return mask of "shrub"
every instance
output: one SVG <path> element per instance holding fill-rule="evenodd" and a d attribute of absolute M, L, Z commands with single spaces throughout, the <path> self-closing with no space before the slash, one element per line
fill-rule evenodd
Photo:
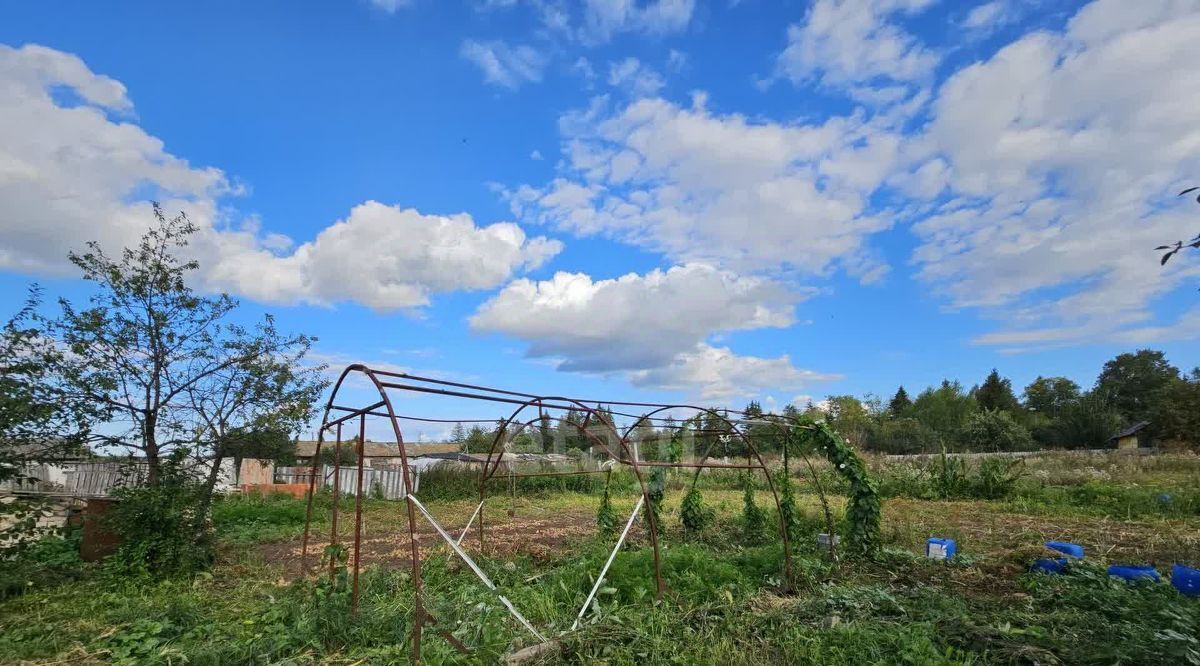
<path fill-rule="evenodd" d="M 944 450 L 938 461 L 932 468 L 932 481 L 935 498 L 944 499 L 965 496 L 968 487 L 967 468 L 965 460 L 959 457 L 948 456 Z"/>
<path fill-rule="evenodd" d="M 600 535 L 605 538 L 610 538 L 616 534 L 617 528 L 617 516 L 611 504 L 608 479 L 606 477 L 606 481 L 597 514 L 596 521 Z"/>
<path fill-rule="evenodd" d="M 939 438 L 935 431 L 913 418 L 883 419 L 870 435 L 869 442 L 872 449 L 883 453 L 896 455 L 924 453 L 937 450 Z"/>
<path fill-rule="evenodd" d="M 646 492 L 648 499 L 648 505 L 645 510 L 652 513 L 654 524 L 660 534 L 663 529 L 663 524 L 661 518 L 663 500 L 665 496 L 667 467 L 656 466 L 652 470 L 646 483 Z"/>
<path fill-rule="evenodd" d="M 196 515 L 196 507 L 202 506 L 206 488 L 181 469 L 182 455 L 164 461 L 158 485 L 120 488 L 113 493 L 117 502 L 106 516 L 109 525 L 121 539 L 121 544 L 110 560 L 110 565 L 123 572 L 171 575 L 194 573 L 211 565 L 215 555 L 212 528 L 207 516 Z"/>
<path fill-rule="evenodd" d="M 418 495 L 424 500 L 447 500 L 471 498 L 477 499 L 479 495 L 480 469 L 476 467 L 468 468 L 445 464 L 439 464 L 427 469 L 421 473 Z M 596 474 L 530 477 L 515 478 L 516 492 L 519 496 L 529 496 L 557 492 L 599 493 L 603 484 Z M 623 471 L 614 472 L 613 490 L 631 489 L 636 484 L 631 474 Z M 489 494 L 508 488 L 509 479 L 503 468 L 489 479 Z M 548 466 L 533 466 L 525 465 L 517 469 L 516 474 L 567 470 Z"/>
<path fill-rule="evenodd" d="M 1121 418 L 1102 397 L 1093 392 L 1085 395 L 1079 399 L 1066 405 L 1059 414 L 1038 436 L 1062 448 L 1107 448 L 1108 438 L 1121 427 Z"/>
<path fill-rule="evenodd" d="M 978 498 L 991 500 L 1007 498 L 1012 494 L 1019 480 L 1024 474 L 1024 461 L 1020 459 L 994 457 L 981 460 L 975 470 L 970 483 L 970 496 Z"/>
<path fill-rule="evenodd" d="M 755 487 L 753 476 L 748 472 L 743 475 L 743 500 L 742 523 L 743 534 L 747 543 L 758 543 L 763 539 L 766 527 L 766 516 L 764 511 L 756 504 L 754 495 Z"/>
<path fill-rule="evenodd" d="M 968 451 L 1022 451 L 1034 449 L 1034 445 L 1032 437 L 1028 429 L 1016 421 L 1009 412 L 997 410 L 984 410 L 970 415 L 963 430 L 962 441 Z"/>
<path fill-rule="evenodd" d="M 63 536 L 46 536 L 35 542 L 29 543 L 16 555 L 2 561 L 0 568 L 0 600 L 22 594 L 30 590 L 64 583 L 81 577 L 84 571 L 84 565 L 79 556 L 79 534 L 76 529 Z"/>
<path fill-rule="evenodd" d="M 692 536 L 699 535 L 712 521 L 716 512 L 705 506 L 699 489 L 693 485 L 683 499 L 680 506 L 680 518 L 685 534 Z"/>

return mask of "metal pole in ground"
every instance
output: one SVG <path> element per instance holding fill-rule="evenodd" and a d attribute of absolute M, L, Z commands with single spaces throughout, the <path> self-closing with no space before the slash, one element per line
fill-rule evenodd
<path fill-rule="evenodd" d="M 323 424 L 317 436 L 312 465 L 310 471 L 309 486 L 307 492 L 305 525 L 302 540 L 302 550 L 300 572 L 302 577 L 307 571 L 307 548 L 310 530 L 315 482 L 317 474 L 317 466 L 325 429 Z"/>
<path fill-rule="evenodd" d="M 352 577 L 352 613 L 357 614 L 359 602 L 359 581 L 361 542 L 362 514 L 363 484 L 365 449 L 365 414 L 360 417 L 359 439 L 357 446 L 358 451 L 355 517 L 354 553 L 354 563 Z"/>
<path fill-rule="evenodd" d="M 342 439 L 342 424 L 338 423 L 336 431 L 334 466 L 333 493 L 331 528 L 331 544 L 335 546 L 339 544 L 338 525 L 340 490 L 340 462 Z M 336 557 L 331 557 L 329 563 L 330 579 L 332 582 L 336 566 Z"/>

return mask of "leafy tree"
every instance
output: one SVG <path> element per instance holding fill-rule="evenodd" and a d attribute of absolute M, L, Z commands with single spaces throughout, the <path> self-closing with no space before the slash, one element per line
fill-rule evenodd
<path fill-rule="evenodd" d="M 969 416 L 963 432 L 963 442 L 970 451 L 1019 451 L 1033 449 L 1033 440 L 1028 430 L 1014 419 L 1011 413 L 1000 410 L 982 410 Z"/>
<path fill-rule="evenodd" d="M 20 311 L 0 329 L 0 481 L 25 479 L 27 466 L 61 459 L 64 455 L 81 453 L 91 424 L 104 415 L 89 403 L 83 402 L 59 381 L 63 357 L 59 348 L 42 333 L 42 324 L 36 313 L 41 293 L 34 287 Z M 0 561 L 37 542 L 44 533 L 38 529 L 38 520 L 49 512 L 48 503 L 32 498 L 16 496 L 0 504 Z"/>
<path fill-rule="evenodd" d="M 1122 419 L 1105 398 L 1095 392 L 1089 392 L 1079 399 L 1064 406 L 1050 427 L 1050 434 L 1044 438 L 1066 448 L 1102 448 L 1107 446 L 1108 439 L 1120 429 Z"/>
<path fill-rule="evenodd" d="M 940 445 L 938 434 L 929 427 L 914 418 L 894 418 L 883 420 L 872 430 L 869 441 L 870 449 L 884 453 L 896 455 L 936 452 Z"/>
<path fill-rule="evenodd" d="M 658 450 L 666 438 L 660 438 L 659 433 L 654 427 L 651 421 L 645 420 L 639 423 L 632 433 L 630 444 L 636 442 L 638 451 L 642 459 L 650 459 L 659 460 L 664 459 L 670 454 L 665 450 Z"/>
<path fill-rule="evenodd" d="M 355 436 L 349 440 L 342 440 L 339 453 L 339 448 L 336 443 L 326 442 L 323 445 L 320 453 L 319 460 L 322 465 L 335 465 L 335 460 L 339 466 L 357 466 L 357 448 L 358 438 Z"/>
<path fill-rule="evenodd" d="M 1025 387 L 1023 395 L 1025 408 L 1035 413 L 1044 415 L 1050 418 L 1056 418 L 1064 408 L 1078 400 L 1080 396 L 1080 387 L 1073 381 L 1065 377 L 1043 377 L 1039 375 L 1032 383 Z"/>
<path fill-rule="evenodd" d="M 1143 349 L 1133 353 L 1124 353 L 1105 363 L 1096 383 L 1095 392 L 1109 403 L 1128 424 L 1148 419 L 1151 405 L 1158 392 L 1180 376 L 1178 370 L 1167 361 L 1162 351 Z"/>
<path fill-rule="evenodd" d="M 853 446 L 861 446 L 865 444 L 871 425 L 871 416 L 863 402 L 852 396 L 846 395 L 832 396 L 827 397 L 829 423 Z"/>
<path fill-rule="evenodd" d="M 488 453 L 491 449 L 495 439 L 496 432 L 487 430 L 483 428 L 478 424 L 474 424 L 467 433 L 465 444 L 468 453 Z"/>
<path fill-rule="evenodd" d="M 1001 377 L 996 369 L 992 369 L 982 384 L 974 389 L 974 396 L 980 408 L 986 410 L 999 410 L 1009 412 L 1019 412 L 1020 404 L 1015 396 L 1009 379 Z"/>
<path fill-rule="evenodd" d="M 243 429 L 253 427 L 252 420 L 268 411 L 291 412 L 308 408 L 291 402 L 290 390 L 302 373 L 289 371 L 281 376 L 274 361 L 294 363 L 304 356 L 313 340 L 305 336 L 280 336 L 269 317 L 250 330 L 226 321 L 238 304 L 227 295 L 199 296 L 187 283 L 198 262 L 179 259 L 196 227 L 182 214 L 169 219 L 155 206 L 155 223 L 133 249 L 126 248 L 119 259 L 110 258 L 94 241 L 83 254 L 70 253 L 70 259 L 97 288 L 84 310 L 60 298 L 62 313 L 48 328 L 70 353 L 64 377 L 72 392 L 106 409 L 109 427 L 102 432 L 91 432 L 91 441 L 139 452 L 146 458 L 149 485 L 158 485 L 163 457 L 170 451 L 213 444 L 228 435 L 215 425 L 231 413 L 229 425 Z M 235 398 L 231 403 L 216 394 L 228 389 Z M 243 403 L 253 393 L 252 406 Z M 274 396 L 281 403 L 268 407 Z"/>
<path fill-rule="evenodd" d="M 457 447 L 461 449 L 466 444 L 467 436 L 467 431 L 463 423 L 458 422 L 452 427 L 449 438 L 449 441 Z"/>
<path fill-rule="evenodd" d="M 43 325 L 36 313 L 40 300 L 40 290 L 32 288 L 24 305 L 15 316 L 0 329 L 0 482 L 21 476 L 25 466 L 49 461 L 82 451 L 92 423 L 104 415 L 90 403 L 81 401 L 60 381 L 61 365 L 64 359 L 60 349 L 43 332 Z"/>
<path fill-rule="evenodd" d="M 928 388 L 921 393 L 913 403 L 912 416 L 935 432 L 946 442 L 956 442 L 962 429 L 970 415 L 978 411 L 978 404 L 974 398 L 966 393 L 959 382 L 944 380 L 938 388 Z"/>
<path fill-rule="evenodd" d="M 1155 425 L 1158 436 L 1164 439 L 1181 443 L 1194 448 L 1200 447 L 1200 368 L 1195 368 L 1189 378 L 1175 378 L 1160 390 L 1150 408 L 1149 417 Z"/>
<path fill-rule="evenodd" d="M 290 434 L 302 428 L 313 417 L 313 407 L 328 384 L 322 375 L 325 366 L 305 367 L 304 358 L 311 346 L 311 340 L 303 336 L 290 340 L 283 338 L 276 330 L 269 316 L 251 333 L 237 326 L 227 325 L 229 353 L 243 360 L 233 364 L 224 364 L 215 371 L 191 383 L 185 394 L 191 404 L 191 422 L 195 440 L 191 446 L 194 452 L 208 459 L 211 465 L 197 512 L 197 529 L 202 530 L 222 461 L 231 457 L 236 470 L 246 457 L 274 459 L 286 456 L 293 451 Z"/>
<path fill-rule="evenodd" d="M 554 452 L 555 441 L 553 432 L 551 428 L 551 418 L 547 415 L 543 414 L 538 423 L 538 432 L 542 450 L 543 453 L 549 453 Z"/>
<path fill-rule="evenodd" d="M 912 402 L 908 394 L 902 385 L 901 385 L 889 402 L 888 409 L 888 414 L 894 418 L 904 417 L 912 407 Z"/>

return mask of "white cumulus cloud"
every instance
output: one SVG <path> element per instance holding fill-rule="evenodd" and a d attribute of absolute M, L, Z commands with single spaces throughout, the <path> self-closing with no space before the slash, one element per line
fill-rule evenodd
<path fill-rule="evenodd" d="M 679 354 L 666 366 L 636 371 L 630 374 L 630 380 L 636 386 L 697 393 L 701 399 L 718 401 L 739 398 L 751 398 L 771 389 L 795 389 L 826 381 L 841 379 L 840 375 L 796 368 L 787 354 L 772 358 L 738 355 L 727 348 L 701 344 L 692 350 Z"/>
<path fill-rule="evenodd" d="M 778 58 L 777 65 L 778 74 L 795 82 L 817 81 L 833 87 L 844 87 L 876 81 L 915 82 L 929 77 L 940 57 L 896 24 L 892 17 L 918 13 L 932 4 L 933 0 L 815 0 L 801 23 L 790 26 L 787 31 L 788 45 Z"/>
<path fill-rule="evenodd" d="M 498 223 L 479 228 L 469 215 L 440 216 L 369 201 L 354 207 L 347 218 L 321 231 L 314 240 L 301 245 L 289 255 L 279 256 L 254 247 L 252 242 L 228 242 L 207 270 L 211 283 L 263 301 L 329 303 L 352 300 L 381 311 L 428 306 L 431 293 L 490 289 L 503 283 L 519 270 L 536 268 L 560 251 L 561 243 L 541 237 L 528 239 L 522 229 L 514 223 Z"/>
<path fill-rule="evenodd" d="M 739 396 L 770 388 L 788 388 L 832 377 L 794 367 L 787 355 L 776 358 L 741 356 L 724 347 L 713 347 L 706 341 L 713 333 L 792 326 L 795 304 L 808 294 L 766 279 L 738 275 L 703 264 L 690 264 L 598 281 L 585 274 L 560 272 L 544 282 L 519 278 L 481 306 L 470 322 L 474 331 L 506 334 L 529 342 L 529 357 L 550 359 L 559 370 L 597 373 L 620 372 L 636 385 L 679 391 L 708 398 Z"/>
<path fill-rule="evenodd" d="M 860 275 L 879 275 L 880 267 L 864 244 L 865 237 L 890 225 L 890 221 L 870 214 L 867 199 L 896 163 L 900 137 L 875 123 L 858 118 L 835 118 L 820 124 L 756 121 L 737 114 L 719 115 L 708 111 L 699 95 L 688 108 L 660 99 L 643 99 L 613 113 L 601 98 L 591 109 L 563 117 L 564 161 L 560 177 L 541 187 L 523 186 L 507 194 L 516 214 L 525 220 L 541 222 L 582 235 L 599 234 L 662 252 L 679 262 L 702 261 L 741 272 L 790 268 L 824 274 L 836 261 Z"/>
<path fill-rule="evenodd" d="M 1200 108 L 1200 71 L 1191 65 L 1200 59 L 1200 3 L 1156 0 L 1134 3 L 1100 0 L 1081 9 L 1062 33 L 1034 32 L 1005 47 L 988 59 L 957 72 L 941 87 L 933 107 L 934 118 L 918 144 L 937 164 L 932 172 L 950 186 L 953 199 L 913 225 L 921 243 L 914 254 L 920 277 L 938 287 L 955 305 L 981 307 L 1005 321 L 1003 330 L 979 337 L 979 343 L 1007 345 L 1064 344 L 1120 338 L 1124 329 L 1136 330 L 1153 318 L 1149 304 L 1198 270 L 1184 262 L 1160 271 L 1150 247 L 1194 233 L 1196 211 L 1172 199 L 1176 190 L 1200 170 L 1200 127 L 1194 110 Z"/>
<path fill-rule="evenodd" d="M 152 221 L 149 199 L 158 199 L 167 212 L 185 210 L 200 229 L 188 248 L 201 263 L 203 287 L 225 289 L 263 301 L 328 303 L 351 300 L 382 310 L 421 307 L 437 292 L 495 288 L 522 270 L 538 266 L 561 249 L 558 241 L 529 237 L 513 222 L 478 226 L 468 215 L 431 215 L 370 201 L 354 207 L 348 216 L 298 246 L 285 235 L 261 232 L 259 221 L 251 216 L 233 225 L 219 201 L 237 190 L 220 169 L 195 167 L 165 150 L 164 143 L 132 122 L 132 104 L 121 82 L 92 72 L 78 57 L 41 46 L 0 47 L 0 268 L 38 274 L 71 274 L 67 253 L 94 239 L 111 253 L 135 242 Z"/>
<path fill-rule="evenodd" d="M 691 264 L 640 274 L 631 273 L 614 279 L 594 280 L 587 274 L 560 272 L 546 281 L 516 280 L 481 306 L 470 322 L 473 330 L 504 333 L 530 342 L 530 356 L 563 358 L 560 369 L 590 371 L 625 370 L 648 366 L 661 366 L 682 351 L 690 350 L 713 332 L 789 326 L 794 322 L 794 304 L 806 295 L 765 279 L 740 276 L 702 264 Z"/>

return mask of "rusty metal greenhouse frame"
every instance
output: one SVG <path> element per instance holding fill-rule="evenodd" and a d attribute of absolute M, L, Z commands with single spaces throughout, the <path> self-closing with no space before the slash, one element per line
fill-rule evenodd
<path fill-rule="evenodd" d="M 570 422 L 580 434 L 614 461 L 631 469 L 641 494 L 617 544 L 596 581 L 597 587 L 643 505 L 650 506 L 650 493 L 643 471 L 654 466 L 694 470 L 697 476 L 704 469 L 760 470 L 763 474 L 776 506 L 784 557 L 782 579 L 787 587 L 792 579 L 791 536 L 782 512 L 780 495 L 765 460 L 741 426 L 749 424 L 784 424 L 784 437 L 791 426 L 804 426 L 775 417 L 750 416 L 734 410 L 716 410 L 692 405 L 583 399 L 560 396 L 544 396 L 377 369 L 358 364 L 349 365 L 337 379 L 323 413 L 306 494 L 307 508 L 301 548 L 301 575 L 309 574 L 308 556 L 314 496 L 322 446 L 332 434 L 335 448 L 333 514 L 329 543 L 338 544 L 342 426 L 358 420 L 356 453 L 357 465 L 353 541 L 350 561 L 353 611 L 358 612 L 362 537 L 363 455 L 367 417 L 386 419 L 391 425 L 399 457 L 405 491 L 414 600 L 413 630 L 410 636 L 412 661 L 420 662 L 423 626 L 437 621 L 425 610 L 417 516 L 423 517 L 498 598 L 523 627 L 541 641 L 547 640 L 511 604 L 461 546 L 477 517 L 478 546 L 482 553 L 487 535 L 484 517 L 488 483 L 497 473 L 504 458 L 504 444 L 529 427 L 545 421 L 552 412 L 581 414 L 583 422 Z M 480 473 L 478 505 L 457 539 L 451 537 L 413 492 L 414 475 L 404 445 L 401 421 L 456 423 L 493 423 L 499 426 Z M 631 447 L 631 439 L 640 425 L 669 422 L 670 414 L 681 412 L 703 415 L 724 428 L 704 431 L 738 438 L 746 452 L 746 463 L 710 462 L 713 437 L 697 462 L 641 461 Z M 507 419 L 436 419 L 396 414 L 391 391 L 419 393 L 514 406 Z M 339 404 L 338 395 L 349 376 L 357 374 L 366 378 L 378 393 L 379 400 L 360 408 Z M 659 529 L 654 511 L 645 511 L 645 528 L 651 545 L 657 598 L 661 599 L 666 590 L 661 568 Z M 510 468 L 506 477 L 511 484 L 521 477 L 552 476 L 607 473 L 602 469 L 555 472 L 514 473 Z M 437 633 L 462 652 L 468 649 L 445 629 Z M 609 415 L 634 419 L 633 423 L 621 431 Z M 633 414 L 619 412 L 612 408 L 650 409 L 649 413 Z M 579 615 L 581 619 L 592 601 L 590 594 Z M 523 416 L 530 411 L 537 411 L 531 419 Z"/>

